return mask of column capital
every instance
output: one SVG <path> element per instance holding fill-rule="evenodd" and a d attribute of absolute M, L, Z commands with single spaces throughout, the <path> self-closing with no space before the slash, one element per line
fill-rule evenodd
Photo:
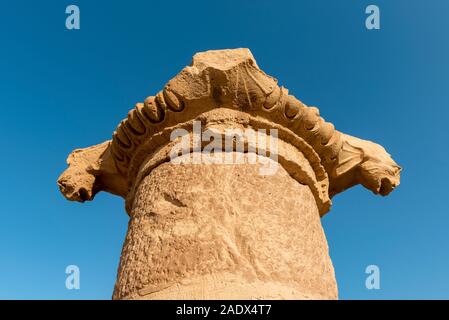
<path fill-rule="evenodd" d="M 337 131 L 332 124 L 320 117 L 319 111 L 316 107 L 308 106 L 289 93 L 287 89 L 278 85 L 277 80 L 263 72 L 248 49 L 206 51 L 195 54 L 191 63 L 165 85 L 163 89 L 155 95 L 147 98 L 128 113 L 128 117 L 119 124 L 110 141 L 94 146 L 73 151 L 67 160 L 69 167 L 59 178 L 58 183 L 61 191 L 67 199 L 78 201 L 92 200 L 97 192 L 106 191 L 127 198 L 132 191 L 141 166 L 148 154 L 170 143 L 170 133 L 177 128 L 190 128 L 193 121 L 210 122 L 210 114 L 221 114 L 221 121 L 232 119 L 238 125 L 269 129 L 277 128 L 283 132 L 281 139 L 296 146 L 305 156 L 313 169 L 321 215 L 328 211 L 330 204 L 330 197 L 355 185 L 360 184 L 377 194 L 388 195 L 399 183 L 400 167 L 394 162 L 382 146 L 372 142 L 359 139 Z"/>

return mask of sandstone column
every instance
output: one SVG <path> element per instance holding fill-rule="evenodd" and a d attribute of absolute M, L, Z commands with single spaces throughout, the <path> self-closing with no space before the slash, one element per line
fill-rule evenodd
<path fill-rule="evenodd" d="M 248 49 L 206 51 L 195 55 L 191 64 L 166 84 L 162 91 L 138 104 L 118 126 L 111 141 L 87 148 L 73 151 L 68 160 L 69 167 L 57 181 L 66 199 L 80 201 L 91 200 L 98 191 L 106 191 L 124 197 L 130 220 L 120 262 L 113 298 L 118 299 L 336 299 L 338 295 L 334 273 L 320 219 L 330 208 L 332 196 L 359 183 L 377 194 L 386 195 L 398 185 L 400 168 L 383 148 L 377 144 L 341 133 L 321 118 L 317 108 L 307 106 L 277 85 L 277 81 L 260 70 Z M 255 140 L 241 132 L 266 132 Z M 205 159 L 205 153 L 214 157 Z"/>

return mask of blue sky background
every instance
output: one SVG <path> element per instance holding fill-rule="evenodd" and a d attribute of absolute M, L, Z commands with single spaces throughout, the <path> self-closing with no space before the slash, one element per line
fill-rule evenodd
<path fill-rule="evenodd" d="M 449 251 L 447 195 L 448 168 L 449 72 L 449 1 L 374 0 L 311 1 L 22 1 L 3 3 L 0 12 L 0 73 L 1 151 L 0 166 L 4 180 L 0 184 L 0 298 L 110 299 L 127 224 L 123 199 L 104 193 L 98 194 L 95 201 L 83 204 L 68 202 L 60 194 L 56 184 L 57 177 L 66 167 L 65 160 L 71 149 L 89 146 L 109 139 L 117 124 L 137 102 L 159 91 L 165 83 L 189 63 L 194 52 L 212 49 L 247 47 L 251 49 L 260 67 L 307 104 L 319 106 L 323 117 L 343 132 L 381 143 L 403 168 L 401 186 L 387 198 L 375 196 L 359 186 L 335 197 L 333 209 L 322 221 L 326 233 L 342 299 L 449 298 Z M 79 5 L 81 12 L 81 30 L 71 32 L 65 28 L 65 7 L 70 4 Z M 381 30 L 368 31 L 365 27 L 365 7 L 370 4 L 379 5 L 381 12 Z M 65 287 L 65 266 L 77 264 L 81 270 L 81 289 L 69 291 Z M 365 267 L 371 264 L 379 265 L 381 272 L 381 290 L 365 289 Z"/>

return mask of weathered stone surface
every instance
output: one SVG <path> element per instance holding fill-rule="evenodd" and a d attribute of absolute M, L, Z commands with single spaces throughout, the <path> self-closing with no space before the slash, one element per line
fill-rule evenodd
<path fill-rule="evenodd" d="M 210 51 L 196 54 L 192 62 L 164 86 L 163 90 L 139 103 L 118 126 L 111 140 L 89 148 L 75 150 L 67 160 L 69 167 L 59 178 L 58 184 L 66 199 L 78 201 L 92 200 L 98 191 L 107 191 L 126 199 L 126 209 L 131 218 L 128 235 L 124 245 L 114 298 L 243 298 L 337 298 L 333 271 L 319 220 L 330 209 L 332 196 L 359 183 L 376 194 L 387 195 L 399 184 L 400 168 L 381 145 L 339 132 L 321 117 L 317 108 L 305 105 L 260 69 L 248 49 Z M 170 138 L 174 130 L 184 130 L 192 136 L 197 121 L 204 127 L 221 133 L 228 128 L 277 130 L 278 134 L 273 140 L 279 147 L 278 162 L 281 168 L 275 175 L 263 178 L 255 173 L 257 164 L 220 166 L 216 164 L 184 165 L 167 164 L 175 142 Z M 200 144 L 198 148 L 192 147 L 189 152 L 199 152 L 208 146 Z M 245 141 L 245 151 L 250 155 L 251 142 Z"/>
<path fill-rule="evenodd" d="M 275 175 L 258 175 L 259 165 L 249 164 L 227 165 L 205 165 L 164 163 L 153 170 L 141 183 L 136 194 L 124 247 L 114 294 L 114 298 L 143 299 L 337 299 L 337 290 L 333 269 L 315 201 L 309 188 L 298 183 L 281 166 Z"/>

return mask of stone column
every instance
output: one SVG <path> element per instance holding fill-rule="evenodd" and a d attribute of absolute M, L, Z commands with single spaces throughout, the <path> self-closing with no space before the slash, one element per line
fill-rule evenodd
<path fill-rule="evenodd" d="M 75 150 L 68 158 L 69 167 L 58 180 L 61 191 L 70 200 L 83 201 L 92 199 L 96 193 L 103 190 L 124 197 L 130 220 L 121 258 L 113 299 L 337 299 L 338 295 L 334 272 L 320 219 L 330 208 L 332 196 L 360 183 L 377 194 L 386 195 L 398 185 L 400 168 L 381 146 L 339 132 L 321 118 L 317 108 L 307 106 L 291 95 L 272 78 L 261 71 L 248 49 L 207 51 L 195 55 L 191 66 L 186 67 L 157 94 L 138 104 L 118 126 L 112 140 L 89 148 Z M 265 133 L 255 139 L 241 132 Z"/>

